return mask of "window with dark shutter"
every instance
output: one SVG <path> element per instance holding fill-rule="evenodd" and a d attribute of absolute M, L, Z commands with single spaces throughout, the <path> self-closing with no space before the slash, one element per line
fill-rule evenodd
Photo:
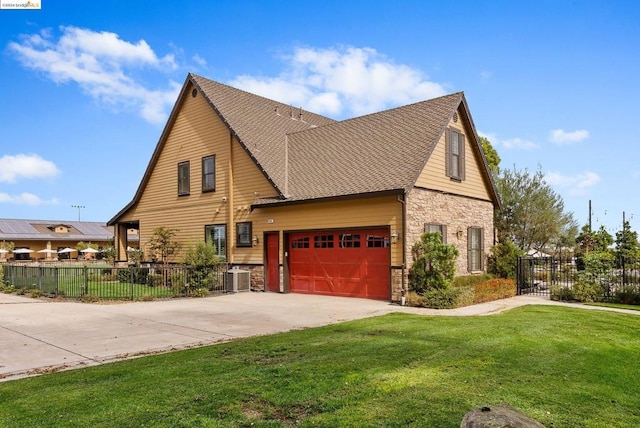
<path fill-rule="evenodd" d="M 206 192 L 215 191 L 215 156 L 209 156 L 202 158 L 202 192 Z"/>
<path fill-rule="evenodd" d="M 465 179 L 465 138 L 463 134 L 453 129 L 447 130 L 445 139 L 446 174 L 450 179 L 461 181 Z"/>
<path fill-rule="evenodd" d="M 424 227 L 424 231 L 430 233 L 440 233 L 441 241 L 444 243 L 448 242 L 447 241 L 446 236 L 447 238 L 447 230 L 446 225 L 431 223 L 425 223 Z"/>
<path fill-rule="evenodd" d="M 483 270 L 484 255 L 483 228 L 475 227 L 469 227 L 467 236 L 468 244 L 468 268 L 469 272 L 477 272 Z"/>
<path fill-rule="evenodd" d="M 242 222 L 240 223 L 236 223 L 236 247 L 252 247 L 252 222 Z"/>
<path fill-rule="evenodd" d="M 178 196 L 190 195 L 190 162 L 186 161 L 178 164 Z"/>

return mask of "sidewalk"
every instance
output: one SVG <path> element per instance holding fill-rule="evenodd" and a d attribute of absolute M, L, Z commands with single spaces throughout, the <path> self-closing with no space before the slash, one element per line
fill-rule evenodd
<path fill-rule="evenodd" d="M 398 312 L 422 315 L 457 316 L 487 315 L 496 314 L 519 306 L 535 304 L 568 306 L 594 310 L 608 310 L 639 315 L 639 312 L 556 302 L 541 297 L 521 296 L 456 309 L 444 310 L 403 307 L 385 301 L 309 295 L 248 292 L 203 298 L 181 299 L 150 302 L 137 302 L 110 304 L 90 304 L 50 301 L 0 293 L 0 381 L 74 368 L 89 366 L 151 354 L 206 345 L 241 338 L 312 327 Z"/>

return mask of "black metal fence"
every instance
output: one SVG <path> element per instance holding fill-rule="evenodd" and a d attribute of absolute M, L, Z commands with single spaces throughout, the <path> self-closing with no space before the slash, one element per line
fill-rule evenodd
<path fill-rule="evenodd" d="M 597 258 L 568 257 L 564 258 L 550 257 L 520 257 L 517 263 L 517 289 L 519 295 L 526 294 L 552 297 L 565 300 L 613 301 L 636 304 L 640 303 L 640 287 L 640 260 L 635 259 Z"/>
<path fill-rule="evenodd" d="M 130 300 L 139 300 L 203 295 L 211 293 L 221 293 L 232 290 L 226 280 L 227 264 L 219 264 L 212 268 L 205 268 L 186 266 L 164 265 L 151 265 L 124 267 L 115 267 L 107 265 L 66 266 L 61 265 L 6 264 L 2 266 L 3 282 L 14 287 L 18 290 L 38 290 L 45 296 L 62 296 L 71 298 L 92 297 L 99 299 Z"/>

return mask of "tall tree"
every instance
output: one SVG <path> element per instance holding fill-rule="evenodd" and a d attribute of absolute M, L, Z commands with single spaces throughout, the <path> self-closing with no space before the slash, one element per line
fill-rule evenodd
<path fill-rule="evenodd" d="M 494 176 L 499 174 L 500 170 L 499 165 L 501 159 L 497 152 L 491 143 L 486 137 L 480 136 L 479 139 L 489 167 Z"/>
<path fill-rule="evenodd" d="M 496 184 L 503 206 L 501 210 L 495 213 L 495 224 L 500 240 L 508 238 L 521 249 L 525 250 L 532 249 L 541 250 L 550 245 L 557 245 L 561 242 L 574 241 L 575 237 L 570 238 L 566 235 L 577 231 L 576 223 L 571 212 L 565 212 L 564 203 L 561 197 L 545 182 L 543 174 L 539 168 L 533 175 L 528 169 L 520 170 L 513 169 L 502 170 L 496 178 Z"/>
<path fill-rule="evenodd" d="M 619 260 L 623 259 L 636 259 L 640 254 L 640 246 L 638 242 L 638 237 L 637 232 L 631 230 L 631 227 L 629 222 L 625 220 L 621 231 L 616 232 L 615 247 L 616 256 L 617 256 Z"/>
<path fill-rule="evenodd" d="M 607 251 L 610 246 L 614 243 L 614 240 L 610 233 L 601 225 L 597 231 L 591 231 L 588 224 L 585 224 L 576 239 L 576 243 L 578 244 L 578 253 L 584 255 L 588 254 L 590 252 L 594 251 L 596 252 Z"/>

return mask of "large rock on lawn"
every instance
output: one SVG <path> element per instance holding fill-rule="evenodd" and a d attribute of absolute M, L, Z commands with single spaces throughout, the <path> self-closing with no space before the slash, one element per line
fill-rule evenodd
<path fill-rule="evenodd" d="M 475 409 L 466 414 L 463 419 L 460 426 L 462 428 L 544 428 L 544 425 L 530 418 L 511 406 L 504 404 L 476 409 Z"/>

